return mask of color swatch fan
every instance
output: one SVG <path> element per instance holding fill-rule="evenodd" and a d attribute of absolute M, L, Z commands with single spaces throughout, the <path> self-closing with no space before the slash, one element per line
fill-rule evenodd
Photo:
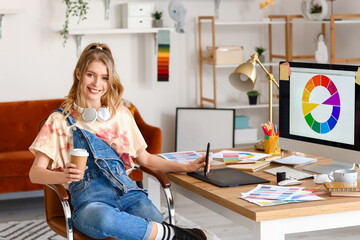
<path fill-rule="evenodd" d="M 180 0 L 171 0 L 169 4 L 169 9 L 168 7 L 170 17 L 176 22 L 176 31 L 180 33 L 184 33 L 185 32 L 184 27 L 185 23 L 184 23 L 186 12 L 186 10 L 183 4 Z"/>

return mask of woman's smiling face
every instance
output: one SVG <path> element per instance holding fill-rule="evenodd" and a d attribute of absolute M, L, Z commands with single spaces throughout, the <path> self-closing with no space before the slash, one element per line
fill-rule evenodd
<path fill-rule="evenodd" d="M 99 61 L 92 61 L 88 66 L 84 74 L 81 79 L 81 88 L 82 94 L 84 98 L 86 107 L 91 107 L 97 109 L 101 107 L 101 97 L 106 94 L 109 87 L 109 76 L 108 71 L 106 66 L 103 62 Z M 77 76 L 79 80 L 81 76 Z"/>

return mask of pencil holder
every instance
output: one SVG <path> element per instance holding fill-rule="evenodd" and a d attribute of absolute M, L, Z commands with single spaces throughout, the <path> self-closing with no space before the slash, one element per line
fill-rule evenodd
<path fill-rule="evenodd" d="M 265 146 L 264 147 L 265 153 L 270 154 L 281 154 L 281 151 L 279 147 L 279 136 L 265 136 L 264 143 Z"/>

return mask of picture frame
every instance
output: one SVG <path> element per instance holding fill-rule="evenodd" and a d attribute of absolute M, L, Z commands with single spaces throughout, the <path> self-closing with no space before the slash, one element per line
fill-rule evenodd
<path fill-rule="evenodd" d="M 175 151 L 195 151 L 203 149 L 206 149 L 206 144 L 210 141 L 212 149 L 231 148 L 235 146 L 234 140 L 235 134 L 235 109 L 207 108 L 176 108 L 176 132 Z"/>

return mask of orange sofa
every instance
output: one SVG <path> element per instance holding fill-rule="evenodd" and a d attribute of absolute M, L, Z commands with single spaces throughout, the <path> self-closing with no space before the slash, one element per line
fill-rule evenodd
<path fill-rule="evenodd" d="M 47 118 L 52 111 L 58 108 L 65 99 L 52 99 L 48 100 L 21 101 L 15 102 L 0 102 L 0 115 L 1 113 L 0 123 L 0 193 L 23 192 L 43 189 L 42 185 L 31 183 L 28 174 L 34 159 L 33 155 L 28 149 L 35 138 L 39 130 L 39 123 L 43 120 Z M 127 102 L 127 106 L 133 114 L 136 122 L 148 145 L 148 151 L 151 153 L 161 153 L 161 129 L 151 126 L 145 123 L 137 109 L 131 103 Z M 132 178 L 136 181 L 142 180 L 142 174 L 135 171 Z"/>

